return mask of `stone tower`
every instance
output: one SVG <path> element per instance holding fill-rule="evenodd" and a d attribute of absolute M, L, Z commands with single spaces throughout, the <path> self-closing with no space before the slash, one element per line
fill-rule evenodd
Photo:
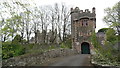
<path fill-rule="evenodd" d="M 91 41 L 90 43 L 90 38 L 93 31 L 94 33 L 96 26 L 96 18 L 95 7 L 92 8 L 92 12 L 89 11 L 89 9 L 85 9 L 85 11 L 81 10 L 77 7 L 75 9 L 71 8 L 71 29 L 72 39 L 72 43 L 73 49 L 75 49 L 79 52 L 81 53 L 90 54 L 91 51 L 93 47 Z"/>

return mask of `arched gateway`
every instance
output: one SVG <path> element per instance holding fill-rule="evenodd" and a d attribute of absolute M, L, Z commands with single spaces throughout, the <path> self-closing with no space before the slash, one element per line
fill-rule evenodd
<path fill-rule="evenodd" d="M 92 8 L 92 12 L 87 9 L 84 10 L 86 11 L 80 10 L 77 6 L 75 9 L 71 8 L 71 29 L 72 43 L 73 49 L 76 49 L 79 53 L 84 54 L 90 54 L 90 50 L 91 52 L 93 47 L 91 42 L 90 40 L 92 35 L 92 32 L 95 32 L 96 24 L 96 18 L 95 7 Z"/>
<path fill-rule="evenodd" d="M 85 42 L 84 41 L 81 45 L 81 54 L 90 54 L 90 47 L 89 43 Z"/>

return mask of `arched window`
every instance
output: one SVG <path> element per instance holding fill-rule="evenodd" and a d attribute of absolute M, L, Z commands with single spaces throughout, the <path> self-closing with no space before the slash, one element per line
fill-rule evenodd
<path fill-rule="evenodd" d="M 88 26 L 88 20 L 85 20 L 85 26 Z"/>

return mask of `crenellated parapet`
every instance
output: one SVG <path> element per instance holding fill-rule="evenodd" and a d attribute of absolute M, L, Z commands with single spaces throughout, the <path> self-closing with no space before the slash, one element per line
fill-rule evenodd
<path fill-rule="evenodd" d="M 89 9 L 85 9 L 84 11 L 79 9 L 77 6 L 76 8 L 72 9 L 74 8 L 71 8 L 71 13 L 73 21 L 74 20 L 78 20 L 84 18 L 93 19 L 97 18 L 96 17 L 95 7 L 92 8 L 92 11 L 89 11 Z"/>

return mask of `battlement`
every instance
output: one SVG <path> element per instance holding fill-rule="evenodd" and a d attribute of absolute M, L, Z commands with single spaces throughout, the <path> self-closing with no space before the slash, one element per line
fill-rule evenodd
<path fill-rule="evenodd" d="M 89 9 L 85 9 L 85 11 L 83 12 L 83 10 L 80 10 L 79 7 L 75 7 L 77 8 L 72 9 L 74 8 L 71 8 L 71 13 L 90 13 L 95 13 L 95 7 L 92 8 L 92 12 L 89 11 Z"/>
<path fill-rule="evenodd" d="M 93 12 L 89 11 L 89 9 L 85 9 L 84 11 L 79 9 L 77 6 L 76 8 L 72 9 L 74 8 L 71 8 L 71 16 L 72 16 L 76 19 L 78 20 L 83 18 L 87 18 L 92 19 L 96 17 L 95 8 L 94 6 L 92 9 L 92 11 Z"/>

